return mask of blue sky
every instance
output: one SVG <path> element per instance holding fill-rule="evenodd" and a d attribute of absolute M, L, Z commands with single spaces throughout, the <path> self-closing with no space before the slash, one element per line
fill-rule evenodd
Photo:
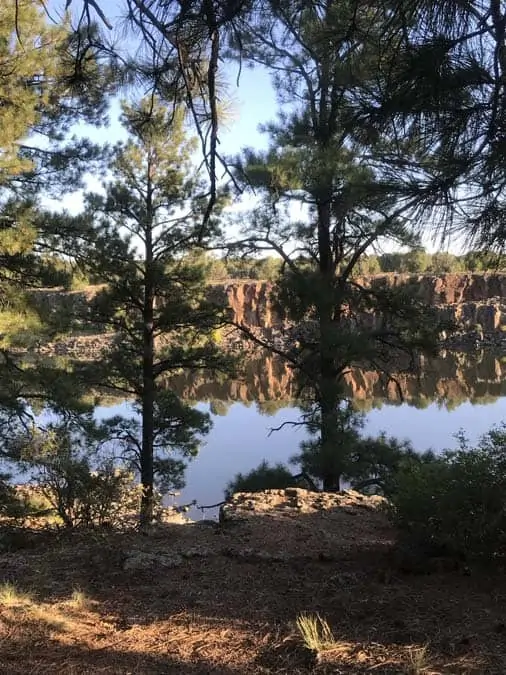
<path fill-rule="evenodd" d="M 245 146 L 264 149 L 269 145 L 267 135 L 260 132 L 259 126 L 275 118 L 277 110 L 276 96 L 269 75 L 265 69 L 258 67 L 254 69 L 243 67 L 240 73 L 238 63 L 228 63 L 221 66 L 228 86 L 227 94 L 234 113 L 232 121 L 220 130 L 220 152 L 224 155 L 235 155 Z M 120 110 L 119 100 L 115 100 L 111 106 L 110 123 L 106 126 L 98 129 L 87 125 L 76 125 L 75 132 L 80 135 L 84 135 L 99 143 L 112 143 L 125 139 L 125 133 L 118 121 Z M 82 201 L 79 193 L 71 193 L 58 203 L 51 203 L 52 208 L 66 208 L 72 212 L 80 211 Z M 102 0 L 100 4 L 116 25 L 120 23 L 117 7 L 121 7 L 121 0 Z M 236 200 L 234 211 L 254 207 L 255 199 L 247 195 L 241 199 Z M 61 12 L 64 5 L 63 0 L 49 0 L 48 7 L 51 12 Z M 429 251 L 438 250 L 430 236 L 426 236 L 422 242 Z M 95 190 L 100 189 L 100 183 L 90 177 L 89 189 Z M 81 5 L 81 0 L 73 0 L 74 14 Z M 459 253 L 458 241 L 449 249 Z M 383 249 L 390 252 L 393 248 L 387 244 Z M 129 37 L 128 41 L 131 48 L 132 41 Z"/>

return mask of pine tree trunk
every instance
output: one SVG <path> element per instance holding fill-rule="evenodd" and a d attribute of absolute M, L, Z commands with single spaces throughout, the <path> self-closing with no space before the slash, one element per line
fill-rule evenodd
<path fill-rule="evenodd" d="M 154 390 L 153 367 L 153 350 L 152 331 L 147 331 L 145 324 L 144 337 L 143 382 L 142 415 L 142 446 L 140 459 L 142 492 L 140 515 L 140 527 L 145 527 L 153 521 L 154 503 L 153 439 L 154 435 Z"/>
<path fill-rule="evenodd" d="M 154 415 L 155 393 L 154 358 L 154 310 L 155 292 L 153 276 L 153 252 L 152 227 L 148 224 L 145 230 L 145 261 L 144 284 L 143 325 L 143 382 L 142 405 L 142 442 L 140 462 L 142 493 L 140 512 L 140 527 L 144 528 L 152 523 L 154 512 Z M 152 194 L 148 178 L 148 186 L 146 208 L 148 223 L 153 221 L 151 200 Z"/>
<path fill-rule="evenodd" d="M 330 185 L 325 191 L 321 202 L 318 206 L 319 267 L 321 282 L 318 304 L 318 314 L 320 334 L 319 395 L 318 399 L 321 417 L 320 440 L 320 449 L 323 472 L 323 490 L 328 491 L 340 490 L 341 474 L 334 471 L 330 474 L 325 469 L 326 460 L 338 452 L 339 443 L 337 441 L 339 407 L 340 400 L 337 379 L 338 373 L 334 341 L 333 336 L 335 328 L 334 324 L 336 311 L 334 287 L 335 281 L 335 269 L 330 238 L 331 222 L 331 214 L 330 207 L 332 191 Z M 335 461 L 330 462 L 335 467 Z"/>
<path fill-rule="evenodd" d="M 337 437 L 339 426 L 339 409 L 340 399 L 338 392 L 337 374 L 335 370 L 335 361 L 331 358 L 324 358 L 322 353 L 321 361 L 320 382 L 320 394 L 319 401 L 321 417 L 320 436 L 320 449 L 323 473 L 323 491 L 340 491 L 341 471 L 336 469 L 344 458 L 334 458 L 342 445 Z M 327 468 L 328 463 L 332 466 L 332 472 Z M 332 461 L 328 460 L 332 457 Z"/>

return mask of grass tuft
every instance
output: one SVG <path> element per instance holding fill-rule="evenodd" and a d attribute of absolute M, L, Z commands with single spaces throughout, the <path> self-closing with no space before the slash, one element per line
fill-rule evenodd
<path fill-rule="evenodd" d="M 427 647 L 423 647 L 419 648 L 411 648 L 409 651 L 408 662 L 405 675 L 423 675 L 428 669 Z"/>
<path fill-rule="evenodd" d="M 336 641 L 328 623 L 317 614 L 315 615 L 302 614 L 297 617 L 296 624 L 305 645 L 308 650 L 319 653 L 333 649 L 336 645 Z"/>
<path fill-rule="evenodd" d="M 32 603 L 32 599 L 29 594 L 19 590 L 14 584 L 8 583 L 4 583 L 0 585 L 0 605 L 7 607 L 13 607 L 17 606 L 28 605 Z"/>
<path fill-rule="evenodd" d="M 91 599 L 81 590 L 77 588 L 73 590 L 70 600 L 68 604 L 72 606 L 75 610 L 88 610 L 92 603 Z"/>

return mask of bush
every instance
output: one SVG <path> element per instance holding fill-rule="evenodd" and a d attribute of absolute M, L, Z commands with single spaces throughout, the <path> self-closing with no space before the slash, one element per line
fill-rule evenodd
<path fill-rule="evenodd" d="M 11 448 L 11 458 L 16 459 L 25 470 L 30 472 L 32 484 L 31 492 L 45 499 L 67 527 L 119 526 L 138 513 L 141 495 L 141 487 L 136 481 L 133 473 L 126 468 L 116 466 L 113 459 L 98 455 L 92 439 L 74 434 L 63 425 L 50 428 L 44 432 L 33 432 L 17 438 Z"/>
<path fill-rule="evenodd" d="M 506 554 L 506 425 L 493 429 L 483 437 L 475 448 L 470 447 L 464 436 L 459 435 L 460 447 L 455 451 L 448 451 L 429 462 L 409 462 L 401 467 L 389 486 L 388 493 L 392 506 L 391 515 L 399 529 L 401 542 L 421 553 L 429 555 L 447 555 L 460 559 L 486 558 L 493 559 Z"/>
<path fill-rule="evenodd" d="M 139 484 L 135 480 L 133 474 L 124 469 L 114 467 L 111 461 L 102 462 L 96 470 L 92 470 L 87 460 L 71 460 L 46 463 L 38 467 L 37 486 L 67 527 L 101 527 L 108 525 L 117 527 L 123 524 L 127 518 L 137 513 L 139 509 L 141 493 Z"/>
<path fill-rule="evenodd" d="M 241 473 L 236 474 L 233 480 L 229 482 L 225 491 L 225 498 L 228 499 L 236 492 L 257 492 L 270 489 L 283 489 L 294 485 L 295 479 L 289 470 L 281 463 L 271 466 L 264 460 L 257 468 L 252 470 L 245 475 Z"/>
<path fill-rule="evenodd" d="M 0 473 L 0 517 L 9 519 L 23 518 L 27 512 L 31 510 L 30 506 L 9 482 L 10 476 L 7 474 Z"/>

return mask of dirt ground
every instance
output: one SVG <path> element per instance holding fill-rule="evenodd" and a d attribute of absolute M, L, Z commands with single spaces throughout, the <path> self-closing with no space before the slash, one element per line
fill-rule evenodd
<path fill-rule="evenodd" d="M 0 533 L 5 552 L 0 555 L 0 673 L 8 675 L 97 673 L 131 675 L 194 674 L 238 675 L 361 674 L 506 674 L 506 579 L 503 571 L 467 568 L 447 570 L 443 565 L 410 570 L 399 564 L 392 552 L 395 536 L 382 510 L 375 504 L 354 500 L 306 502 L 293 492 L 288 502 L 271 493 L 269 508 L 244 497 L 239 506 L 222 524 L 205 521 L 193 525 L 160 525 L 148 535 L 131 532 L 62 532 Z M 319 615 L 330 624 L 335 642 L 317 658 L 303 644 L 295 622 L 301 614 Z"/>

